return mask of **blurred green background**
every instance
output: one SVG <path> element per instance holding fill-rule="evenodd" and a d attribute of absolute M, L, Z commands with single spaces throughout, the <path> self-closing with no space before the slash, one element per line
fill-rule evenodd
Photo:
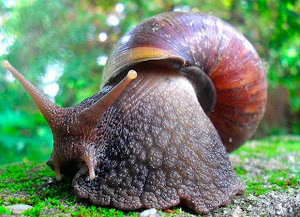
<path fill-rule="evenodd" d="M 146 1 L 142 0 L 118 1 L 96 0 L 91 1 L 75 0 L 0 0 L 0 59 L 6 58 L 21 72 L 40 89 L 48 95 L 59 105 L 65 107 L 74 105 L 97 92 L 102 69 L 114 45 L 122 35 L 143 20 L 159 13 L 167 11 L 198 11 L 216 16 L 232 24 L 243 33 L 256 48 L 264 63 L 266 68 L 269 87 L 269 100 L 266 114 L 254 138 L 268 136 L 272 134 L 299 134 L 300 126 L 300 1 L 294 0 L 260 0 L 256 1 L 248 0 L 223 0 L 217 1 L 197 0 L 158 0 Z M 52 135 L 44 119 L 30 98 L 15 79 L 5 69 L 0 69 L 0 164 L 22 161 L 47 161 L 52 148 Z"/>

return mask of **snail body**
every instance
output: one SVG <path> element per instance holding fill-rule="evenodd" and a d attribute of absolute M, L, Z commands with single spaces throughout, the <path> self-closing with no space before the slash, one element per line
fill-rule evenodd
<path fill-rule="evenodd" d="M 177 13 L 173 12 L 159 15 L 143 22 L 121 38 L 104 70 L 99 92 L 72 108 L 59 108 L 44 96 L 8 64 L 3 63 L 17 78 L 32 97 L 47 121 L 53 133 L 54 143 L 53 152 L 47 164 L 55 170 L 57 179 L 61 178 L 60 174 L 73 176 L 73 186 L 77 195 L 97 205 L 114 207 L 125 210 L 133 210 L 143 208 L 155 208 L 164 209 L 180 204 L 184 204 L 196 212 L 204 214 L 222 205 L 229 204 L 234 195 L 243 193 L 243 186 L 236 176 L 231 166 L 226 150 L 231 151 L 237 148 L 251 136 L 263 114 L 266 101 L 266 81 L 263 66 L 256 52 L 250 43 L 231 26 L 211 16 L 197 13 Z"/>

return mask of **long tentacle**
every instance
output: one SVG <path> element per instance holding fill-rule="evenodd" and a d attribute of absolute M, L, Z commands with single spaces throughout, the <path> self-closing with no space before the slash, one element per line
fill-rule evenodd
<path fill-rule="evenodd" d="M 55 128 L 55 124 L 58 120 L 63 109 L 54 104 L 53 102 L 40 91 L 31 83 L 10 64 L 7 60 L 2 60 L 1 64 L 3 68 L 5 68 L 12 73 L 24 88 L 34 101 L 35 103 L 38 107 L 41 112 L 48 123 L 52 130 Z"/>

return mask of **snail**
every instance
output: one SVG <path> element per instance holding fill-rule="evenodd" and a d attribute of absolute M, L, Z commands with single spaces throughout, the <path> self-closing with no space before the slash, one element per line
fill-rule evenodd
<path fill-rule="evenodd" d="M 233 197 L 244 192 L 244 187 L 232 168 L 227 152 L 235 150 L 250 138 L 263 115 L 266 103 L 267 85 L 263 64 L 253 46 L 235 28 L 221 20 L 209 15 L 193 12 L 166 12 L 153 17 L 141 23 L 122 37 L 114 50 L 103 71 L 99 92 L 73 107 L 61 108 L 57 106 L 29 82 L 6 61 L 2 61 L 2 66 L 8 69 L 19 81 L 33 99 L 48 123 L 53 133 L 53 151 L 47 164 L 55 171 L 57 180 L 61 180 L 61 174 L 74 177 L 72 183 L 77 196 L 99 206 L 111 206 L 123 210 L 134 210 L 144 208 L 153 208 L 164 209 L 181 204 L 190 208 L 197 213 L 205 214 L 223 205 L 229 204 Z"/>

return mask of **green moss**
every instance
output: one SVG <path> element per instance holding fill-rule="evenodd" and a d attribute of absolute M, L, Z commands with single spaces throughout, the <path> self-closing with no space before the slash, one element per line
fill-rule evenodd
<path fill-rule="evenodd" d="M 45 204 L 41 201 L 38 203 L 33 205 L 35 206 L 33 208 L 28 210 L 28 211 L 23 212 L 24 215 L 31 216 L 40 216 L 42 212 L 44 205 Z"/>
<path fill-rule="evenodd" d="M 290 173 L 286 170 L 275 170 L 270 174 L 268 179 L 268 183 L 279 186 L 280 188 L 285 189 L 289 188 L 290 187 L 294 188 L 298 187 L 300 178 L 300 173 L 298 173 L 294 175 Z"/>
<path fill-rule="evenodd" d="M 238 166 L 234 167 L 234 168 L 238 176 L 242 176 L 246 174 L 248 172 L 241 166 Z"/>
<path fill-rule="evenodd" d="M 271 173 L 271 177 L 270 177 L 266 180 L 260 178 L 262 177 L 253 177 L 251 181 L 247 181 L 246 190 L 246 195 L 249 195 L 249 193 L 253 193 L 255 195 L 260 195 L 270 191 L 281 191 L 286 190 L 290 188 L 295 188 L 296 190 L 299 186 L 299 182 L 297 178 L 293 177 L 283 177 L 279 176 L 273 177 L 272 176 L 277 174 L 275 173 Z"/>
<path fill-rule="evenodd" d="M 300 173 L 299 169 L 300 157 L 300 136 L 274 136 L 270 138 L 257 141 L 250 141 L 248 142 L 238 150 L 232 153 L 241 160 L 233 167 L 240 179 L 244 181 L 246 188 L 245 194 L 248 195 L 251 193 L 255 195 L 261 195 L 271 191 L 283 191 L 289 188 L 294 188 L 296 189 L 300 187 Z M 282 165 L 283 169 L 267 169 L 264 164 L 267 164 L 271 159 L 280 161 L 280 165 Z M 244 168 L 251 166 L 251 163 L 256 160 L 262 165 L 254 165 L 258 171 L 259 175 L 249 173 L 249 171 Z M 293 159 L 294 163 L 292 167 L 287 161 L 287 156 L 294 156 Z"/>
<path fill-rule="evenodd" d="M 300 184 L 300 173 L 294 174 L 291 171 L 287 170 L 278 170 L 268 171 L 266 170 L 262 171 L 261 175 L 257 176 L 248 176 L 247 174 L 247 170 L 241 167 L 237 166 L 235 169 L 239 177 L 244 181 L 246 188 L 246 195 L 249 195 L 251 193 L 255 195 L 260 195 L 273 190 L 273 191 L 286 190 L 289 188 L 299 188 Z"/>
<path fill-rule="evenodd" d="M 251 140 L 247 142 L 240 148 L 233 153 L 235 155 L 239 155 L 243 161 L 246 158 L 255 157 L 259 157 L 270 158 L 287 153 L 300 153 L 300 137 L 298 136 L 272 136 L 272 137 L 256 141 L 251 141 Z"/>
<path fill-rule="evenodd" d="M 261 182 L 248 181 L 247 184 L 246 190 L 245 193 L 247 197 L 250 193 L 254 193 L 252 194 L 259 196 L 257 195 L 261 195 L 267 192 L 268 190 L 268 188 L 265 188 Z"/>
<path fill-rule="evenodd" d="M 10 211 L 5 208 L 1 206 L 0 207 L 0 215 L 4 214 L 9 215 L 11 214 Z"/>
<path fill-rule="evenodd" d="M 64 179 L 60 182 L 56 182 L 54 172 L 49 167 L 42 163 L 22 163 L 18 164 L 13 164 L 0 167 L 0 204 L 1 206 L 4 202 L 8 205 L 19 204 L 27 204 L 33 206 L 33 208 L 23 213 L 28 216 L 38 216 L 42 214 L 53 215 L 63 215 L 68 213 L 74 216 L 110 216 L 119 217 L 124 216 L 124 212 L 114 209 L 91 206 L 88 204 L 77 203 L 71 183 L 71 179 Z M 0 206 L 0 210 L 0 214 L 9 214 L 9 211 Z M 138 216 L 138 214 L 134 212 L 127 212 L 125 216 Z M 22 195 L 21 197 L 15 195 Z"/>

